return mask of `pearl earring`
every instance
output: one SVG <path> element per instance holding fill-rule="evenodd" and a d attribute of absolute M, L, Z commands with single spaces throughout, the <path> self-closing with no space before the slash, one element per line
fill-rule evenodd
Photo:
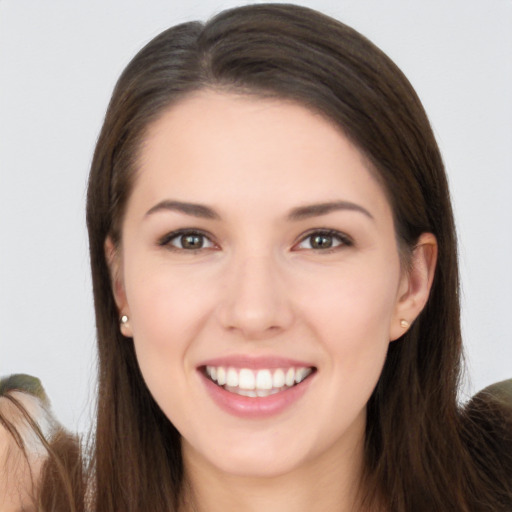
<path fill-rule="evenodd" d="M 401 319 L 400 322 L 400 326 L 405 329 L 407 329 L 410 325 L 410 324 L 407 320 L 403 319 Z"/>
<path fill-rule="evenodd" d="M 130 324 L 129 323 L 129 319 L 128 315 L 124 314 L 120 317 L 120 330 L 122 335 L 126 337 L 132 337 Z"/>

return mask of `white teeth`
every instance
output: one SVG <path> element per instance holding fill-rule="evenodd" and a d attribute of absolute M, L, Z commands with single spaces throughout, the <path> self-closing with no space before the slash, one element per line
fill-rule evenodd
<path fill-rule="evenodd" d="M 252 390 L 247 390 L 239 388 L 234 388 L 236 393 L 243 396 L 253 397 L 257 397 L 258 396 L 256 391 Z"/>
<path fill-rule="evenodd" d="M 256 383 L 256 387 L 260 390 L 268 390 L 272 389 L 272 375 L 270 371 L 271 370 L 260 370 L 257 372 Z"/>
<path fill-rule="evenodd" d="M 290 387 L 294 385 L 295 381 L 295 372 L 294 368 L 289 368 L 287 372 L 286 371 L 285 382 L 286 386 L 288 386 Z"/>
<path fill-rule="evenodd" d="M 227 372 L 226 381 L 226 385 L 230 387 L 238 387 L 239 382 L 238 373 L 234 368 L 229 368 Z"/>
<path fill-rule="evenodd" d="M 217 381 L 218 385 L 222 386 L 222 385 L 226 384 L 226 372 L 224 368 L 222 367 L 218 367 L 217 370 Z"/>
<path fill-rule="evenodd" d="M 239 375 L 239 383 L 238 385 L 240 389 L 249 390 L 255 390 L 255 378 L 254 374 L 251 370 L 247 369 L 241 369 Z"/>
<path fill-rule="evenodd" d="M 277 389 L 272 389 L 268 390 L 262 389 L 258 389 L 256 392 L 258 397 L 263 397 L 270 396 L 270 395 L 278 393 L 280 391 Z"/>
<path fill-rule="evenodd" d="M 272 377 L 272 387 L 275 388 L 280 388 L 284 386 L 285 384 L 285 375 L 283 370 L 281 369 L 277 369 L 274 373 Z"/>
<path fill-rule="evenodd" d="M 246 368 L 237 369 L 232 367 L 226 368 L 222 366 L 207 366 L 205 370 L 210 379 L 215 382 L 220 386 L 224 386 L 226 390 L 243 396 L 256 397 L 265 397 L 285 390 L 301 382 L 312 373 L 313 369 L 309 367 L 303 367 L 295 368 L 291 367 L 286 369 L 278 368 L 274 370 L 266 369 L 254 370 Z"/>
<path fill-rule="evenodd" d="M 297 384 L 303 381 L 311 372 L 312 371 L 308 368 L 300 368 L 296 370 L 295 377 L 295 381 Z"/>

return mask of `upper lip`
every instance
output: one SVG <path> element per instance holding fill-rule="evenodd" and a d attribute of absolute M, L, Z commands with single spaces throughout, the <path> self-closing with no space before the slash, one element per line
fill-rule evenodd
<path fill-rule="evenodd" d="M 314 368 L 314 365 L 309 362 L 303 361 L 296 359 L 277 356 L 262 356 L 232 355 L 231 356 L 227 356 L 209 359 L 201 362 L 197 367 L 200 368 L 207 366 L 218 366 L 238 368 L 256 369 L 272 369 L 296 367 Z"/>

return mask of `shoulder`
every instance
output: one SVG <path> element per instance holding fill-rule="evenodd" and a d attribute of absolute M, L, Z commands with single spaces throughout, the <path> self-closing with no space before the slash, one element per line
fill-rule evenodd
<path fill-rule="evenodd" d="M 477 426 L 481 437 L 490 447 L 494 448 L 496 455 L 501 454 L 500 457 L 509 472 L 511 484 L 511 494 L 512 492 L 512 378 L 490 385 L 475 395 L 467 404 L 465 412 L 473 424 Z"/>
<path fill-rule="evenodd" d="M 492 429 L 499 428 L 506 439 L 512 436 L 512 379 L 508 379 L 491 385 L 478 392 L 466 405 L 466 413 L 479 423 L 487 424 Z"/>
<path fill-rule="evenodd" d="M 13 375 L 0 380 L 0 509 L 4 511 L 25 509 L 32 501 L 47 454 L 45 439 L 49 438 L 56 425 L 49 408 L 49 402 L 39 380 L 27 375 Z"/>
<path fill-rule="evenodd" d="M 491 385 L 487 387 L 478 393 L 475 398 L 487 396 L 496 401 L 506 408 L 512 408 L 512 379 L 508 379 Z"/>
<path fill-rule="evenodd" d="M 512 378 L 487 387 L 475 395 L 465 406 L 463 410 L 464 424 L 463 435 L 467 449 L 473 460 L 481 482 L 485 484 L 484 486 L 500 505 L 488 510 L 512 510 Z"/>

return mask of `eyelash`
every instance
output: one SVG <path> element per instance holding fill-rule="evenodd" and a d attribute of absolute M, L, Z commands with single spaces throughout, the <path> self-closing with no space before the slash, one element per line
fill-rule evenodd
<path fill-rule="evenodd" d="M 203 250 L 208 250 L 217 247 L 215 243 L 211 239 L 209 235 L 199 230 L 189 229 L 182 229 L 171 232 L 167 234 L 158 241 L 158 246 L 164 246 L 170 249 L 170 250 L 190 252 L 194 253 Z M 181 238 L 183 244 L 183 237 L 187 237 L 187 236 L 191 237 L 195 236 L 201 238 L 203 242 L 201 247 L 197 248 L 192 248 L 178 247 L 172 244 L 172 240 L 178 240 Z M 204 247 L 204 241 L 206 240 L 210 241 L 211 247 Z"/>
<path fill-rule="evenodd" d="M 317 252 L 330 253 L 345 247 L 349 247 L 354 245 L 350 237 L 336 230 L 322 229 L 316 229 L 310 231 L 305 234 L 293 245 L 292 249 L 301 250 L 311 250 Z M 180 229 L 167 234 L 158 241 L 158 245 L 175 251 L 196 252 L 218 248 L 217 244 L 214 242 L 208 234 L 200 230 L 188 229 Z M 183 237 L 196 237 L 200 238 L 202 242 L 201 247 L 195 248 L 187 248 L 183 247 Z M 325 248 L 313 247 L 311 243 L 313 237 L 323 237 L 329 239 L 333 239 L 330 244 L 336 244 Z M 310 247 L 304 248 L 298 248 L 298 246 L 310 239 Z M 180 240 L 181 237 L 181 248 L 172 244 L 173 240 Z M 204 248 L 205 240 L 209 242 L 210 246 Z"/>
<path fill-rule="evenodd" d="M 348 236 L 336 230 L 324 229 L 314 229 L 301 236 L 300 240 L 294 245 L 294 248 L 308 240 L 310 240 L 310 247 L 297 250 L 311 250 L 316 252 L 329 253 L 334 252 L 344 247 L 350 247 L 354 245 L 352 239 Z M 336 245 L 324 248 L 317 248 L 311 247 L 311 241 L 313 237 L 321 237 L 334 239 L 336 244 Z"/>

